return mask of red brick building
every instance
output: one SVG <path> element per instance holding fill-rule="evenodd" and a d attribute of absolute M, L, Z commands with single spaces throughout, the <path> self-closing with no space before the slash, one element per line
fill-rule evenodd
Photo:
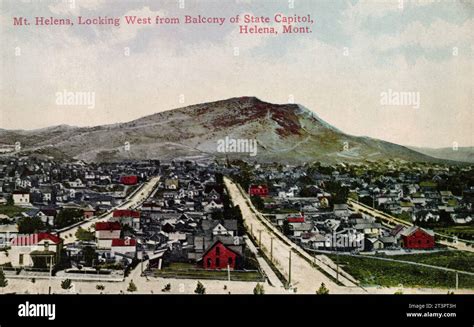
<path fill-rule="evenodd" d="M 249 195 L 252 196 L 257 196 L 264 197 L 268 196 L 269 193 L 268 188 L 266 185 L 250 185 L 249 190 Z"/>
<path fill-rule="evenodd" d="M 123 176 L 120 178 L 120 182 L 125 185 L 134 185 L 138 183 L 138 176 L 134 175 L 130 175 L 128 176 Z"/>
<path fill-rule="evenodd" d="M 400 233 L 402 245 L 404 248 L 413 249 L 433 249 L 435 245 L 435 241 L 434 232 L 421 228 L 417 226 L 413 226 L 404 230 Z"/>
<path fill-rule="evenodd" d="M 204 254 L 202 258 L 202 265 L 204 269 L 209 269 L 213 270 L 218 269 L 227 269 L 228 265 L 230 269 L 234 269 L 236 266 L 236 260 L 238 260 L 241 255 L 227 247 L 220 241 L 216 241 Z"/>

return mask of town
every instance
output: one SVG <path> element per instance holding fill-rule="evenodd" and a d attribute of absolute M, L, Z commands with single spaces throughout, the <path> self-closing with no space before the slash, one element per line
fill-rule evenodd
<path fill-rule="evenodd" d="M 249 163 L 239 160 L 220 162 L 210 161 L 196 162 L 188 160 L 165 162 L 154 160 L 89 164 L 79 161 L 69 162 L 31 156 L 6 156 L 0 158 L 0 261 L 4 280 L 36 280 L 60 280 L 62 290 L 69 290 L 74 283 L 90 283 L 101 293 L 106 286 L 112 293 L 125 291 L 103 285 L 126 283 L 126 291 L 136 291 L 139 280 L 170 280 L 193 281 L 194 286 L 178 287 L 201 293 L 204 280 L 218 280 L 223 292 L 274 292 L 323 291 L 327 288 L 336 293 L 359 292 L 365 287 L 385 286 L 388 293 L 401 283 L 416 287 L 420 281 L 394 275 L 388 282 L 371 269 L 393 270 L 416 269 L 423 277 L 430 270 L 425 286 L 464 290 L 474 288 L 472 267 L 474 236 L 473 207 L 474 181 L 472 167 L 409 163 L 397 161 L 326 165 L 315 163 L 297 166 Z M 301 259 L 315 277 L 309 281 L 290 268 Z M 160 291 L 171 292 L 171 283 L 165 283 Z"/>

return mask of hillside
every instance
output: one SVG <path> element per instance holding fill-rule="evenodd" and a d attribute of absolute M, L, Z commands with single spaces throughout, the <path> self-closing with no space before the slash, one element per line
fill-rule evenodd
<path fill-rule="evenodd" d="M 315 113 L 297 104 L 273 104 L 264 102 L 254 97 L 240 97 L 209 103 L 205 103 L 161 112 L 125 123 L 90 127 L 73 127 L 64 125 L 32 131 L 16 131 L 0 130 L 0 136 L 3 143 L 22 142 L 22 152 L 30 153 L 35 152 L 57 157 L 72 158 L 88 161 L 106 161 L 124 159 L 160 159 L 187 158 L 238 157 L 263 162 L 275 161 L 284 162 L 302 162 L 315 161 L 328 162 L 374 160 L 396 158 L 411 161 L 432 161 L 436 159 L 403 146 L 367 137 L 357 137 L 346 134 L 323 121 Z M 218 140 L 226 139 L 256 139 L 259 151 L 255 157 L 250 157 L 248 153 L 217 153 Z M 129 151 L 124 145 L 126 141 L 130 143 Z"/>

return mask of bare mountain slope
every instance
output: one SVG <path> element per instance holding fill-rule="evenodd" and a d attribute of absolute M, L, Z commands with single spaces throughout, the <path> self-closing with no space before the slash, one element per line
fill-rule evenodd
<path fill-rule="evenodd" d="M 235 156 L 260 161 L 302 162 L 318 160 L 324 162 L 375 160 L 379 159 L 396 158 L 412 161 L 432 161 L 436 159 L 399 145 L 365 137 L 357 137 L 348 135 L 329 125 L 308 109 L 296 104 L 279 105 L 267 103 L 253 97 L 240 97 L 209 103 L 200 104 L 158 113 L 125 123 L 82 128 L 63 125 L 34 131 L 14 131 L 0 130 L 0 137 L 3 143 L 21 142 L 24 151 L 37 152 L 57 156 L 71 157 L 87 161 L 104 161 L 122 159 L 169 159 L 179 157 L 194 157 Z M 217 141 L 226 137 L 237 139 L 256 139 L 258 144 L 258 153 L 256 157 L 250 157 L 245 153 L 217 153 Z M 131 145 L 127 152 L 126 141 Z"/>

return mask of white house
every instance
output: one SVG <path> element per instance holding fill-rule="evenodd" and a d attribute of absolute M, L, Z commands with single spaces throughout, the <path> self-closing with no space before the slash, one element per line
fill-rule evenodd
<path fill-rule="evenodd" d="M 16 191 L 12 193 L 13 199 L 15 205 L 29 205 L 30 203 L 30 196 L 29 192 L 17 191 Z"/>
<path fill-rule="evenodd" d="M 47 267 L 50 263 L 55 264 L 57 261 L 62 245 L 62 239 L 57 236 L 47 233 L 39 233 L 23 236 L 18 236 L 11 240 L 11 249 L 8 251 L 10 260 L 13 267 L 32 267 L 34 264 L 33 256 L 40 260 L 44 260 Z"/>

